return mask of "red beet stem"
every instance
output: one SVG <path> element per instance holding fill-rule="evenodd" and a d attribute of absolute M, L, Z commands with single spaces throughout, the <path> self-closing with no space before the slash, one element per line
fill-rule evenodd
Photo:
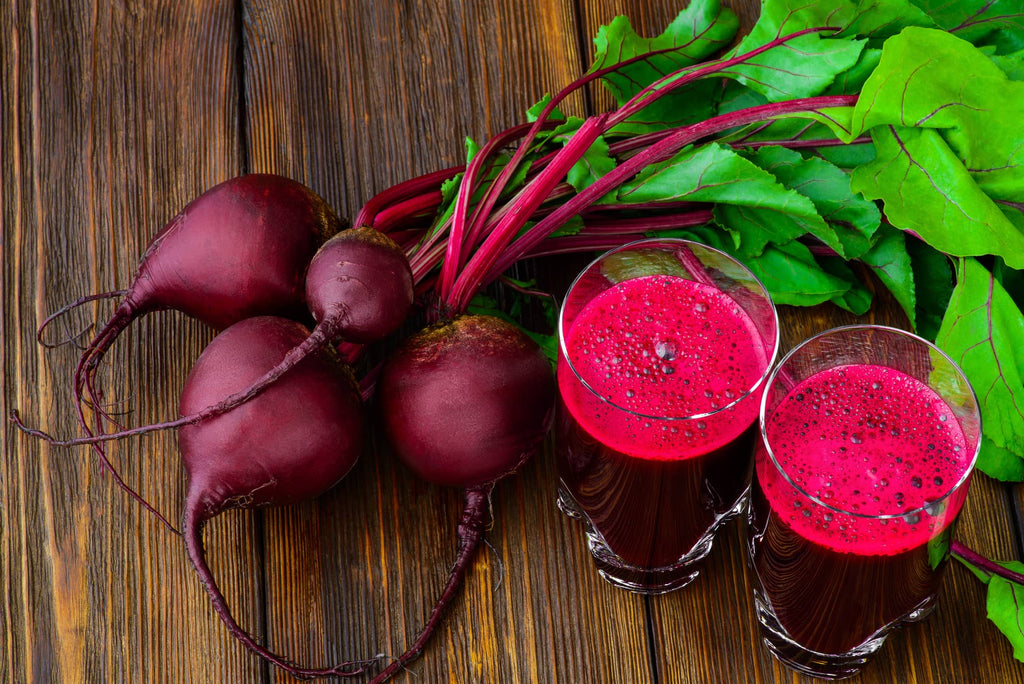
<path fill-rule="evenodd" d="M 357 227 L 363 225 L 374 226 L 378 212 L 387 206 L 420 194 L 427 191 L 437 189 L 446 181 L 464 170 L 464 166 L 455 166 L 422 175 L 387 188 L 373 197 L 362 207 L 353 224 Z"/>
<path fill-rule="evenodd" d="M 476 259 L 468 264 L 453 292 L 452 308 L 458 310 L 466 305 L 479 283 L 489 282 L 500 275 L 509 265 L 531 251 L 558 227 L 647 166 L 667 159 L 686 145 L 723 130 L 789 113 L 855 105 L 857 97 L 840 95 L 804 98 L 760 105 L 714 117 L 691 125 L 675 129 L 670 134 L 618 166 L 564 203 L 505 248 L 486 261 L 478 254 Z"/>
<path fill-rule="evenodd" d="M 428 219 L 435 213 L 443 198 L 440 190 L 438 189 L 397 202 L 381 209 L 377 215 L 373 227 L 383 233 L 391 234 L 393 229 L 397 227 L 403 227 L 418 219 Z M 390 236 L 395 239 L 394 235 Z"/>
<path fill-rule="evenodd" d="M 983 556 L 965 545 L 961 542 L 954 539 L 951 543 L 950 551 L 953 556 L 991 575 L 996 575 L 1007 580 L 1024 586 L 1024 575 L 1003 566 Z"/>

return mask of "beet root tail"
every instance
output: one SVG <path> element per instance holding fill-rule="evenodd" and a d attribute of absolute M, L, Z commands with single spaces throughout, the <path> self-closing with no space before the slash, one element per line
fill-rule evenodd
<path fill-rule="evenodd" d="M 328 668 L 314 668 L 298 666 L 257 642 L 254 637 L 237 623 L 207 563 L 204 545 L 202 539 L 202 530 L 211 514 L 200 511 L 200 507 L 190 500 L 186 504 L 182 528 L 187 554 L 204 587 L 218 616 L 227 628 L 230 634 L 258 656 L 295 677 L 306 679 L 336 677 L 350 677 L 364 675 L 378 662 L 376 658 L 360 661 L 345 662 Z"/>
<path fill-rule="evenodd" d="M 439 624 L 445 610 L 457 593 L 461 586 L 471 561 L 480 547 L 490 515 L 489 497 L 493 488 L 491 484 L 465 490 L 465 504 L 461 520 L 458 526 L 459 551 L 445 587 L 434 606 L 428 619 L 414 643 L 403 654 L 393 661 L 381 672 L 371 680 L 371 684 L 379 684 L 388 680 L 422 654 L 427 642 Z"/>

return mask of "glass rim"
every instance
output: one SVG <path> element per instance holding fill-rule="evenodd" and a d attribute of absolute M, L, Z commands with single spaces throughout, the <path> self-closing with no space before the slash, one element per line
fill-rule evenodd
<path fill-rule="evenodd" d="M 911 332 L 899 328 L 877 324 L 853 324 L 830 328 L 807 338 L 787 352 L 771 372 L 762 399 L 758 418 L 761 443 L 776 470 L 791 487 L 804 497 L 816 505 L 840 514 L 862 519 L 881 520 L 893 520 L 924 513 L 947 500 L 969 480 L 975 468 L 979 455 L 982 441 L 980 405 L 973 387 L 960 367 L 945 352 L 929 341 Z M 878 330 L 899 335 L 926 346 L 930 350 L 936 352 L 945 360 L 964 383 L 973 403 L 978 426 L 978 438 L 973 452 L 961 477 L 940 496 L 918 507 L 894 513 L 873 514 L 850 511 L 828 503 L 808 492 L 794 481 L 779 462 L 767 436 L 767 403 L 771 394 L 768 390 L 775 382 L 780 372 L 793 355 L 809 344 L 822 338 L 857 330 Z"/>
<path fill-rule="evenodd" d="M 635 417 L 661 421 L 675 421 L 702 420 L 729 410 L 757 391 L 760 386 L 765 385 L 778 356 L 780 345 L 780 329 L 777 307 L 762 282 L 740 261 L 723 251 L 696 241 L 681 238 L 659 237 L 651 237 L 633 241 L 605 251 L 588 263 L 576 276 L 569 287 L 559 309 L 557 326 L 559 350 L 570 370 L 586 390 L 611 407 Z M 735 264 L 759 287 L 764 298 L 769 304 L 774 325 L 774 337 L 772 345 L 772 351 L 764 370 L 751 386 L 727 404 L 710 411 L 682 416 L 664 416 L 647 414 L 632 410 L 615 403 L 594 389 L 589 382 L 581 376 L 571 361 L 566 347 L 564 325 L 566 304 L 581 278 L 602 260 L 615 253 L 648 245 L 666 244 L 691 245 L 716 254 Z"/>

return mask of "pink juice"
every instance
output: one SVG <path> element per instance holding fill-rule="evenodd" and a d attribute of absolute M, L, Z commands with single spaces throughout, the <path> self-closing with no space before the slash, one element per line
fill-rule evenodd
<path fill-rule="evenodd" d="M 751 559 L 766 598 L 782 627 L 802 646 L 821 653 L 844 653 L 871 638 L 879 629 L 930 603 L 937 592 L 954 520 L 968 488 L 961 485 L 952 496 L 946 496 L 968 471 L 972 456 L 964 434 L 950 407 L 926 384 L 900 371 L 876 365 L 837 366 L 811 376 L 792 389 L 768 417 L 765 430 L 777 460 L 795 485 L 827 507 L 811 501 L 782 476 L 761 444 L 758 451 L 751 507 Z M 895 516 L 887 519 L 859 516 Z"/>
<path fill-rule="evenodd" d="M 722 517 L 734 511 L 749 486 L 759 393 L 747 394 L 765 374 L 770 354 L 749 316 L 727 295 L 712 286 L 676 276 L 656 275 L 625 280 L 596 295 L 579 311 L 564 334 L 568 357 L 559 359 L 558 380 L 562 401 L 558 417 L 559 465 L 562 484 L 613 553 L 628 564 L 640 568 L 662 568 L 678 562 L 694 549 Z"/>

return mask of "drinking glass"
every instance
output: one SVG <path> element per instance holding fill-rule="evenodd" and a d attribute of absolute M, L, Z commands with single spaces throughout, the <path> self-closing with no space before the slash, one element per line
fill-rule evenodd
<path fill-rule="evenodd" d="M 748 522 L 748 558 L 755 575 L 754 598 L 763 641 L 774 655 L 793 669 L 823 678 L 840 678 L 856 674 L 882 645 L 889 631 L 900 624 L 922 619 L 933 609 L 947 561 L 955 522 L 964 502 L 980 443 L 980 416 L 974 393 L 957 365 L 931 343 L 905 331 L 871 325 L 832 329 L 803 342 L 782 360 L 769 379 L 763 397 Z"/>
<path fill-rule="evenodd" d="M 659 593 L 682 587 L 698 576 L 697 565 L 710 551 L 714 535 L 725 521 L 743 511 L 749 486 L 761 390 L 778 349 L 778 321 L 773 303 L 762 285 L 744 266 L 726 254 L 698 243 L 676 239 L 652 239 L 629 244 L 602 255 L 583 270 L 570 287 L 560 311 L 558 379 L 560 400 L 556 420 L 557 456 L 560 478 L 559 506 L 566 514 L 583 522 L 591 555 L 601 575 L 616 586 L 644 593 Z"/>

